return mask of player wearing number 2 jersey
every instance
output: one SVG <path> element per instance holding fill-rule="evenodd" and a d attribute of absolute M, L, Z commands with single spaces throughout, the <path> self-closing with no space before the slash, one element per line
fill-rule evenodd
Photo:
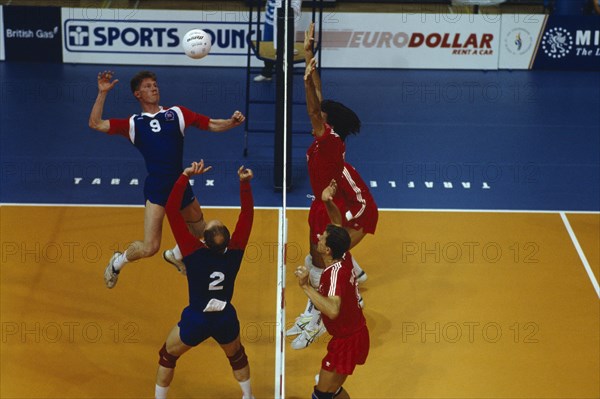
<path fill-rule="evenodd" d="M 246 119 L 238 110 L 228 119 L 215 119 L 193 112 L 182 106 L 164 108 L 159 105 L 160 96 L 155 74 L 148 71 L 140 72 L 131 79 L 131 89 L 143 111 L 126 119 L 103 119 L 102 115 L 107 94 L 119 80 L 111 80 L 114 74 L 108 70 L 98 74 L 98 95 L 92 109 L 89 120 L 89 127 L 105 133 L 123 135 L 143 154 L 148 174 L 144 185 L 145 207 L 144 240 L 133 242 L 124 253 L 116 252 L 110 260 L 104 274 L 105 285 L 112 289 L 116 283 L 121 269 L 127 262 L 154 255 L 160 247 L 163 220 L 165 213 L 164 207 L 171 189 L 182 170 L 184 134 L 185 129 L 190 126 L 214 132 L 221 132 L 238 126 Z M 183 217 L 192 233 L 197 237 L 202 236 L 205 226 L 202 210 L 194 197 L 190 186 L 188 185 L 181 205 Z M 163 257 L 185 275 L 181 252 L 177 246 L 171 250 L 164 251 Z"/>
<path fill-rule="evenodd" d="M 252 171 L 241 167 L 238 171 L 240 186 L 241 210 L 235 230 L 231 236 L 227 228 L 218 220 L 207 221 L 202 242 L 190 233 L 180 212 L 180 206 L 191 175 L 203 173 L 211 169 L 201 161 L 185 169 L 176 182 L 166 204 L 166 212 L 171 228 L 183 255 L 183 261 L 186 265 L 189 296 L 189 306 L 183 310 L 179 323 L 173 328 L 159 353 L 160 358 L 155 390 L 157 399 L 166 398 L 167 391 L 173 378 L 177 359 L 188 350 L 210 337 L 214 338 L 221 346 L 229 360 L 235 377 L 242 389 L 244 399 L 252 398 L 249 365 L 239 334 L 240 330 L 239 321 L 234 307 L 231 303 L 235 282 L 250 234 L 253 220 L 253 199 L 249 181 L 253 176 Z"/>

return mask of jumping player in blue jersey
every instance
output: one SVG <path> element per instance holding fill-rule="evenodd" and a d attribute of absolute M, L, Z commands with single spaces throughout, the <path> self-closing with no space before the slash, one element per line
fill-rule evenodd
<path fill-rule="evenodd" d="M 159 105 L 160 96 L 155 73 L 147 71 L 140 72 L 133 77 L 130 83 L 133 94 L 139 102 L 142 112 L 125 119 L 102 119 L 103 109 L 108 92 L 113 89 L 119 79 L 112 80 L 113 72 L 105 71 L 98 74 L 98 95 L 92 108 L 88 125 L 93 129 L 110 134 L 118 134 L 127 138 L 143 155 L 148 173 L 144 185 L 145 206 L 144 241 L 134 241 L 125 252 L 114 252 L 105 270 L 104 277 L 107 288 L 113 288 L 125 263 L 154 255 L 160 248 L 163 221 L 165 213 L 165 205 L 171 189 L 183 169 L 183 146 L 185 129 L 190 126 L 214 132 L 222 132 L 238 126 L 244 122 L 245 118 L 238 110 L 228 119 L 213 119 L 180 106 L 165 108 Z M 205 228 L 205 223 L 200 205 L 194 196 L 191 188 L 188 184 L 181 207 L 183 217 L 193 235 L 201 238 Z M 179 246 L 163 253 L 164 259 L 175 266 L 181 273 L 185 274 L 185 265 L 181 262 L 182 256 Z"/>
<path fill-rule="evenodd" d="M 171 228 L 182 253 L 187 272 L 189 304 L 183 311 L 179 323 L 173 327 L 159 353 L 159 366 L 156 380 L 155 399 L 165 399 L 174 375 L 174 368 L 179 357 L 193 347 L 211 337 L 217 341 L 228 358 L 235 378 L 239 383 L 243 392 L 243 399 L 253 399 L 250 382 L 250 372 L 248 360 L 240 340 L 240 327 L 235 308 L 231 303 L 235 282 L 249 238 L 253 221 L 254 208 L 250 182 L 253 176 L 251 169 L 239 168 L 241 209 L 235 229 L 231 237 L 228 229 L 219 220 L 211 220 L 206 223 L 202 241 L 190 233 L 180 211 L 183 198 L 191 176 L 204 173 L 212 168 L 199 161 L 185 169 L 176 182 L 166 204 L 166 213 Z"/>

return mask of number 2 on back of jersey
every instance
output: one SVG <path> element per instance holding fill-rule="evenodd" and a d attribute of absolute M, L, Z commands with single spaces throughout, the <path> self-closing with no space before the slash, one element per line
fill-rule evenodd
<path fill-rule="evenodd" d="M 223 286 L 218 284 L 223 282 L 225 278 L 224 274 L 220 272 L 213 272 L 210 276 L 211 279 L 215 279 L 209 284 L 209 290 L 222 290 Z"/>

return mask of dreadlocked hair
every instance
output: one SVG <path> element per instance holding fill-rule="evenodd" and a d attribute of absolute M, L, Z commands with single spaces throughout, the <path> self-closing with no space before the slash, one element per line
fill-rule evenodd
<path fill-rule="evenodd" d="M 321 111 L 327 114 L 327 122 L 342 139 L 344 142 L 347 135 L 355 135 L 359 133 L 361 126 L 361 121 L 355 112 L 341 103 L 331 100 L 323 100 L 321 103 Z"/>

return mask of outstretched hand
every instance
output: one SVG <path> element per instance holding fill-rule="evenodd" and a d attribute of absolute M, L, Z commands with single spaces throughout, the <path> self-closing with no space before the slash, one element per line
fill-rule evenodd
<path fill-rule="evenodd" d="M 332 201 L 337 191 L 337 183 L 335 179 L 332 179 L 329 185 L 323 190 L 322 195 L 322 201 L 326 202 L 331 201 Z"/>
<path fill-rule="evenodd" d="M 311 22 L 308 28 L 305 32 L 304 41 L 304 48 L 305 52 L 311 52 L 312 54 L 312 47 L 314 40 L 314 22 Z"/>
<path fill-rule="evenodd" d="M 232 116 L 231 119 L 233 126 L 238 126 L 244 122 L 245 120 L 245 116 L 239 111 L 235 111 Z"/>
<path fill-rule="evenodd" d="M 240 182 L 250 181 L 253 177 L 253 173 L 251 169 L 246 168 L 245 170 L 243 164 L 238 170 L 238 175 L 240 179 Z"/>
<path fill-rule="evenodd" d="M 105 69 L 105 71 L 98 73 L 98 88 L 100 92 L 107 92 L 111 90 L 116 84 L 116 83 L 120 80 L 116 79 L 111 82 L 111 80 L 114 74 L 112 71 L 106 71 Z"/>
<path fill-rule="evenodd" d="M 198 162 L 192 162 L 192 164 L 187 168 L 182 173 L 189 177 L 190 177 L 194 175 L 198 175 L 203 174 L 212 169 L 212 166 L 208 166 L 206 167 L 204 166 L 204 162 L 205 161 L 201 160 Z"/>
<path fill-rule="evenodd" d="M 307 63 L 305 71 L 304 80 L 308 80 L 312 78 L 311 77 L 312 73 L 316 70 L 316 60 L 314 57 Z"/>

